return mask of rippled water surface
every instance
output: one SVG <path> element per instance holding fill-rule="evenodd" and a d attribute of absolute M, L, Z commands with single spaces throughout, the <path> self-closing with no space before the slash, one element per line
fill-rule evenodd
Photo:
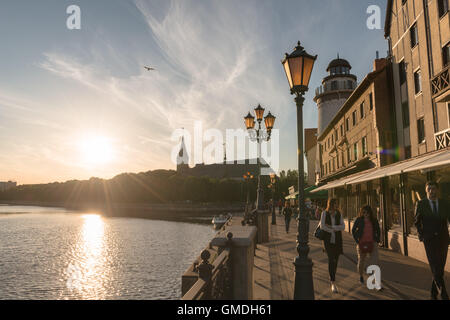
<path fill-rule="evenodd" d="M 214 230 L 208 225 L 126 218 L 111 218 L 93 214 L 71 213 L 63 209 L 15 206 L 0 206 L 0 299 L 179 299 L 181 292 L 181 275 L 199 254 L 214 234 Z"/>

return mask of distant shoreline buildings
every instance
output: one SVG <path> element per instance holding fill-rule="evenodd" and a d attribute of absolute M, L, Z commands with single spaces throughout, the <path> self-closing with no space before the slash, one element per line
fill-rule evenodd
<path fill-rule="evenodd" d="M 414 224 L 414 205 L 419 200 L 425 198 L 425 184 L 427 180 L 435 180 L 439 183 L 441 197 L 450 200 L 450 17 L 448 0 L 387 0 L 385 36 L 389 43 L 388 57 L 374 60 L 374 69 L 356 86 L 356 78 L 350 74 L 351 65 L 345 60 L 339 58 L 332 61 L 327 69 L 329 75 L 324 78 L 321 87 L 317 89 L 314 100 L 317 104 L 319 115 L 317 135 L 312 134 L 312 129 L 305 129 L 305 141 L 308 166 L 308 181 L 314 181 L 318 188 L 311 192 L 328 190 L 329 197 L 338 198 L 346 224 L 346 230 L 350 231 L 362 205 L 369 204 L 374 208 L 381 225 L 383 242 L 385 247 L 422 261 L 427 261 L 424 249 L 420 244 Z M 448 262 L 445 270 L 450 271 Z"/>
<path fill-rule="evenodd" d="M 15 188 L 17 186 L 17 182 L 10 181 L 6 182 L 1 182 L 0 180 L 0 192 L 2 192 L 12 188 Z"/>
<path fill-rule="evenodd" d="M 180 150 L 177 157 L 177 173 L 186 176 L 203 177 L 207 177 L 215 179 L 221 179 L 244 180 L 244 176 L 248 171 L 256 177 L 262 168 L 273 171 L 267 163 L 262 159 L 251 159 L 227 161 L 225 155 L 223 163 L 205 164 L 196 164 L 193 168 L 189 167 L 189 158 L 184 141 L 184 136 L 181 141 Z"/>

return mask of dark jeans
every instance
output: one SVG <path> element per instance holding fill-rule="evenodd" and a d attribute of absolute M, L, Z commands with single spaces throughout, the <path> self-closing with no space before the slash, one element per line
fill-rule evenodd
<path fill-rule="evenodd" d="M 285 222 L 286 232 L 290 231 L 289 230 L 290 223 L 291 219 L 290 215 L 289 217 L 285 217 Z"/>
<path fill-rule="evenodd" d="M 336 245 L 329 243 L 325 242 L 325 249 L 328 256 L 328 263 L 329 271 L 330 281 L 335 281 L 336 271 L 337 271 L 338 261 L 340 253 L 339 251 L 340 251 Z"/>
<path fill-rule="evenodd" d="M 448 297 L 445 286 L 444 277 L 444 273 L 448 250 L 448 240 L 443 237 L 434 237 L 431 239 L 424 241 L 424 245 L 426 253 L 430 267 L 433 277 L 431 292 L 431 296 L 437 296 L 438 292 L 437 285 L 442 291 L 442 297 Z"/>

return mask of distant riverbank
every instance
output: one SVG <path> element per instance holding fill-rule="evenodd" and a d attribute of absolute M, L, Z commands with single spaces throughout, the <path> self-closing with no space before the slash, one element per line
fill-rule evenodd
<path fill-rule="evenodd" d="M 131 204 L 129 203 L 114 203 L 110 204 L 86 203 L 43 202 L 29 201 L 0 201 L 0 204 L 9 205 L 34 206 L 45 207 L 57 207 L 77 211 L 88 211 L 100 213 L 106 216 L 117 217 L 129 217 L 150 219 L 174 221 L 178 221 L 202 223 L 212 223 L 208 218 L 217 215 L 230 213 L 235 216 L 241 215 L 244 210 L 244 204 L 237 203 L 233 204 L 219 203 L 176 203 L 160 204 L 138 203 Z"/>

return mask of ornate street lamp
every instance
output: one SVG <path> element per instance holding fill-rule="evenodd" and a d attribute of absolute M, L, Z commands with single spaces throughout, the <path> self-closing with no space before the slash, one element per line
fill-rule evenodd
<path fill-rule="evenodd" d="M 244 118 L 246 127 L 249 132 L 250 140 L 258 143 L 258 163 L 260 167 L 261 147 L 261 143 L 264 141 L 269 141 L 271 136 L 271 130 L 273 129 L 276 117 L 275 117 L 269 112 L 267 116 L 264 119 L 264 113 L 265 109 L 258 105 L 254 110 L 257 122 L 258 122 L 258 127 L 259 128 L 255 129 L 255 118 L 250 113 Z M 257 203 L 256 210 L 262 210 L 264 203 L 264 199 L 263 190 L 261 187 L 260 179 L 261 180 L 260 168 L 259 166 L 258 178 L 257 199 Z M 261 124 L 263 117 L 266 128 L 267 129 L 262 131 Z"/>
<path fill-rule="evenodd" d="M 299 219 L 298 217 L 297 249 L 298 255 L 294 261 L 295 269 L 295 277 L 294 300 L 314 300 L 314 291 L 312 271 L 313 261 L 308 257 L 309 249 L 308 241 L 309 223 L 305 208 L 304 187 L 303 130 L 303 111 L 304 95 L 308 88 L 309 83 L 315 60 L 317 59 L 317 55 L 313 56 L 307 53 L 299 42 L 291 54 L 286 53 L 282 62 L 290 87 L 291 94 L 295 94 L 295 100 L 297 109 L 298 163 Z"/>

